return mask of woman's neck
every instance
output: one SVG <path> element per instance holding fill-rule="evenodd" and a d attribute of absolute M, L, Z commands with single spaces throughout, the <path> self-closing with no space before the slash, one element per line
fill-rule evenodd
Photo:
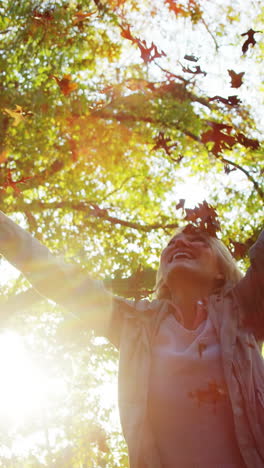
<path fill-rule="evenodd" d="M 195 321 L 197 314 L 198 307 L 205 306 L 207 303 L 209 295 L 210 295 L 208 290 L 202 290 L 202 288 L 197 289 L 193 288 L 189 291 L 180 290 L 176 291 L 171 291 L 171 300 L 174 305 L 179 308 L 184 319 L 184 324 L 185 328 L 189 328 L 191 329 Z"/>

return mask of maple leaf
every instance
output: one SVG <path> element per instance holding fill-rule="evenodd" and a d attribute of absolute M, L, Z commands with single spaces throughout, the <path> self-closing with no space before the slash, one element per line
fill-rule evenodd
<path fill-rule="evenodd" d="M 3 184 L 1 192 L 2 191 L 6 191 L 4 190 L 8 187 L 10 187 L 14 190 L 15 194 L 16 192 L 19 196 L 21 192 L 17 186 L 17 184 L 23 183 L 27 183 L 25 182 L 33 177 L 23 177 L 20 179 L 16 181 L 13 180 L 12 175 L 12 170 L 10 169 L 8 169 L 7 176 L 7 181 Z"/>
<path fill-rule="evenodd" d="M 132 34 L 130 29 L 130 25 L 122 25 L 121 28 L 121 36 L 131 41 L 139 47 L 141 55 L 141 57 L 145 63 L 149 63 L 151 62 L 156 58 L 158 58 L 166 55 L 164 51 L 159 52 L 157 46 L 152 42 L 150 46 L 151 47 L 147 47 L 147 44 L 145 40 L 140 40 L 139 38 L 135 38 Z"/>
<path fill-rule="evenodd" d="M 197 389 L 197 390 L 188 393 L 188 396 L 197 400 L 199 405 L 202 403 L 208 403 L 215 404 L 219 401 L 226 398 L 227 392 L 226 388 L 213 380 L 209 382 L 208 381 L 207 387 Z"/>
<path fill-rule="evenodd" d="M 93 11 L 88 13 L 86 13 L 82 11 L 79 11 L 74 14 L 75 19 L 73 21 L 73 25 L 79 24 L 80 23 L 86 20 L 92 16 L 92 15 L 96 13 L 97 12 Z"/>
<path fill-rule="evenodd" d="M 209 131 L 202 133 L 201 140 L 203 143 L 212 142 L 214 143 L 212 150 L 213 154 L 216 156 L 224 149 L 230 149 L 234 146 L 236 142 L 236 138 L 235 138 L 229 134 L 233 128 L 232 126 L 209 121 L 208 125 L 212 127 L 212 130 L 207 130 Z"/>
<path fill-rule="evenodd" d="M 147 44 L 145 40 L 136 39 L 136 42 L 140 50 L 141 56 L 141 57 L 145 63 L 149 63 L 156 59 L 154 58 L 159 58 L 166 55 L 164 51 L 159 52 L 157 46 L 152 42 L 150 46 L 151 47 L 147 47 Z"/>
<path fill-rule="evenodd" d="M 191 67 L 186 67 L 182 65 L 181 64 L 183 72 L 188 73 L 194 74 L 195 75 L 199 74 L 203 74 L 205 77 L 207 73 L 206 72 L 201 70 L 200 66 L 195 66 L 194 69 L 189 68 Z"/>
<path fill-rule="evenodd" d="M 243 43 L 242 48 L 243 55 L 244 54 L 248 51 L 249 45 L 252 45 L 253 48 L 256 43 L 256 39 L 255 41 L 254 35 L 257 33 L 261 33 L 263 31 L 256 31 L 251 28 L 246 32 L 240 35 L 243 36 L 248 36 L 247 40 Z"/>
<path fill-rule="evenodd" d="M 64 75 L 62 79 L 60 79 L 57 77 L 53 75 L 50 76 L 50 77 L 55 79 L 60 88 L 61 92 L 66 96 L 70 94 L 70 93 L 78 88 L 78 84 L 72 81 L 71 75 Z"/>
<path fill-rule="evenodd" d="M 211 98 L 209 98 L 209 101 L 215 101 L 220 102 L 226 105 L 232 106 L 236 106 L 240 104 L 241 102 L 241 100 L 235 95 L 231 96 L 228 96 L 228 98 L 224 98 L 220 96 L 215 96 Z"/>
<path fill-rule="evenodd" d="M 238 242 L 231 239 L 229 239 L 230 244 L 232 245 L 231 252 L 235 259 L 238 260 L 245 257 L 248 251 L 249 246 L 245 243 Z"/>
<path fill-rule="evenodd" d="M 234 88 L 238 88 L 242 85 L 243 81 L 243 77 L 245 73 L 246 72 L 237 73 L 232 70 L 228 70 L 229 75 L 231 79 L 231 87 Z"/>
<path fill-rule="evenodd" d="M 257 149 L 260 145 L 258 140 L 254 139 L 247 138 L 246 136 L 241 133 L 238 133 L 237 136 L 237 140 L 239 143 L 247 148 Z"/>
<path fill-rule="evenodd" d="M 170 154 L 173 148 L 177 147 L 177 143 L 174 143 L 170 145 L 167 144 L 172 140 L 170 138 L 166 138 L 163 132 L 159 132 L 158 136 L 155 139 L 155 145 L 152 149 L 152 151 L 160 148 L 164 149 L 167 155 L 171 155 Z"/>
<path fill-rule="evenodd" d="M 185 7 L 177 2 L 178 1 L 172 0 L 165 0 L 165 4 L 168 4 L 169 10 L 174 12 L 177 16 L 178 15 L 180 14 L 185 16 L 187 12 L 186 11 L 184 8 Z"/>
<path fill-rule="evenodd" d="M 126 25 L 124 26 L 120 26 L 121 28 L 121 36 L 125 38 L 126 39 L 131 40 L 133 42 L 137 41 L 136 40 L 132 34 L 131 35 L 130 25 Z"/>
<path fill-rule="evenodd" d="M 216 233 L 220 230 L 220 225 L 217 214 L 214 208 L 210 205 L 204 200 L 204 201 L 197 206 L 192 209 L 185 209 L 185 220 L 190 222 L 192 224 L 188 224 L 184 229 L 183 232 L 190 234 L 194 233 L 198 231 L 202 231 L 213 237 L 216 237 Z"/>
<path fill-rule="evenodd" d="M 14 119 L 13 126 L 17 126 L 25 118 L 25 114 L 21 106 L 17 105 L 16 106 L 14 110 L 6 108 L 3 109 L 5 113 L 9 115 Z"/>
<path fill-rule="evenodd" d="M 49 22 L 53 21 L 54 17 L 54 10 L 52 9 L 50 10 L 46 10 L 42 13 L 35 9 L 34 11 L 33 9 L 33 13 L 32 15 L 34 20 L 36 24 L 40 24 L 46 26 L 47 26 Z"/>
<path fill-rule="evenodd" d="M 178 203 L 177 205 L 176 203 L 176 210 L 181 209 L 181 208 L 184 209 L 185 201 L 185 199 L 180 199 Z"/>
<path fill-rule="evenodd" d="M 184 59 L 192 62 L 196 62 L 200 59 L 199 58 L 193 55 L 186 55 L 185 54 Z"/>

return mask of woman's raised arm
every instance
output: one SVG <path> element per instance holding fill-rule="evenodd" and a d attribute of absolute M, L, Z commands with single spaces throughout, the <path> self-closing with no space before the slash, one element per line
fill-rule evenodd
<path fill-rule="evenodd" d="M 257 339 L 264 340 L 264 230 L 263 230 L 254 245 L 250 248 L 249 253 L 250 262 L 251 264 L 245 276 L 237 285 L 234 290 L 240 304 L 244 312 L 243 325 L 251 329 L 254 333 Z"/>
<path fill-rule="evenodd" d="M 23 273 L 37 291 L 42 295 L 64 306 L 74 314 L 82 326 L 95 329 L 98 335 L 106 335 L 110 323 L 112 312 L 112 305 L 113 299 L 111 294 L 105 290 L 101 281 L 96 281 L 88 277 L 79 266 L 68 264 L 61 258 L 53 255 L 50 250 L 0 211 L 0 253 L 12 264 Z"/>

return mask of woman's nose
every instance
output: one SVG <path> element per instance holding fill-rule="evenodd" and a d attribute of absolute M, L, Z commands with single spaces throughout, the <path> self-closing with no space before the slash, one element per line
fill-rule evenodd
<path fill-rule="evenodd" d="M 187 239 L 181 238 L 183 239 L 176 239 L 174 246 L 178 247 L 182 247 L 189 246 L 190 244 L 190 243 Z"/>

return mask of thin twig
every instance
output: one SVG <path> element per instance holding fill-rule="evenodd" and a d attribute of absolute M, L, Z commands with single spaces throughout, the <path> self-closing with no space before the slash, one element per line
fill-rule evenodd
<path fill-rule="evenodd" d="M 202 23 L 205 27 L 207 31 L 213 40 L 214 42 L 216 51 L 218 52 L 219 48 L 219 46 L 214 36 L 210 30 L 207 24 L 203 18 L 201 18 Z"/>

